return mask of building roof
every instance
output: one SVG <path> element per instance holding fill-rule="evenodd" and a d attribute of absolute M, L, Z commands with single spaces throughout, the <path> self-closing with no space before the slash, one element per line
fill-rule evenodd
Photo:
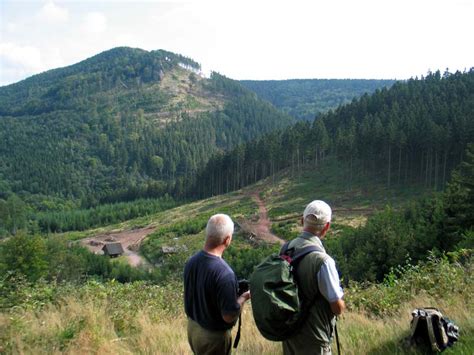
<path fill-rule="evenodd" d="M 122 243 L 108 243 L 107 245 L 106 243 L 102 249 L 106 254 L 110 255 L 114 255 L 123 254 L 124 252 L 124 250 L 121 244 Z"/>

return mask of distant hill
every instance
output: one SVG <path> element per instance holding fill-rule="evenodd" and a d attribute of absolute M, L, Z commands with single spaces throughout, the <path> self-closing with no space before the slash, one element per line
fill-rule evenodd
<path fill-rule="evenodd" d="M 334 109 L 343 104 L 350 103 L 353 99 L 361 96 L 366 93 L 370 94 L 384 87 L 390 87 L 396 80 L 389 80 L 320 79 L 296 79 L 292 80 L 266 80 L 262 81 L 246 80 L 240 81 L 241 84 L 253 91 L 260 97 L 272 103 L 273 105 L 287 113 L 299 119 L 308 120 L 312 120 L 317 116 L 332 109 Z"/>
<path fill-rule="evenodd" d="M 208 79 L 200 75 L 200 65 L 193 60 L 164 50 L 150 51 L 121 47 L 104 52 L 71 66 L 52 70 L 11 85 L 0 87 L 0 185 L 3 199 L 9 190 L 27 196 L 31 194 L 52 195 L 69 199 L 80 199 L 88 205 L 103 201 L 110 201 L 177 193 L 183 189 L 184 177 L 191 175 L 217 151 L 228 149 L 293 122 L 291 117 L 279 111 L 236 82 L 216 73 Z"/>

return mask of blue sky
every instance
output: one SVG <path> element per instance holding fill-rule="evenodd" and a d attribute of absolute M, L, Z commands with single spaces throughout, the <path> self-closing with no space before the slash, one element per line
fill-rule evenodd
<path fill-rule="evenodd" d="M 194 1 L 34 0 L 0 0 L 0 85 L 7 85 L 46 70 L 73 64 L 108 49 L 118 46 L 129 46 L 149 50 L 164 49 L 190 57 L 201 64 L 205 73 L 214 70 L 235 79 L 347 78 L 405 79 L 426 74 L 430 70 L 464 70 L 474 66 L 474 48 L 472 44 L 474 31 L 474 0 L 334 0 L 328 1 L 312 0 Z"/>

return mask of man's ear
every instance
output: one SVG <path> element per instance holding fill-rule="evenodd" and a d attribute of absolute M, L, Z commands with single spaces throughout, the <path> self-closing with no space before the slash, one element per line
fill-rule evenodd
<path fill-rule="evenodd" d="M 228 236 L 226 236 L 224 240 L 224 243 L 227 248 L 230 244 L 232 239 L 232 236 L 230 235 Z"/>
<path fill-rule="evenodd" d="M 330 226 L 330 222 L 327 222 L 323 230 L 324 234 L 325 233 L 329 230 Z"/>

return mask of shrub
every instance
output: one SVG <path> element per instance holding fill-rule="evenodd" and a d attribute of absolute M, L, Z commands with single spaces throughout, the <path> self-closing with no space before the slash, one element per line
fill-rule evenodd
<path fill-rule="evenodd" d="M 458 295 L 462 294 L 469 298 L 474 291 L 474 285 L 472 251 L 463 251 L 438 257 L 431 254 L 427 260 L 416 265 L 408 264 L 391 270 L 382 283 L 368 283 L 350 282 L 345 297 L 349 309 L 366 312 L 374 316 L 382 316 L 391 315 L 397 312 L 400 305 L 415 298 L 421 294 L 426 294 L 435 299 L 448 299 L 453 295 Z M 464 262 L 460 263 L 461 258 Z"/>

